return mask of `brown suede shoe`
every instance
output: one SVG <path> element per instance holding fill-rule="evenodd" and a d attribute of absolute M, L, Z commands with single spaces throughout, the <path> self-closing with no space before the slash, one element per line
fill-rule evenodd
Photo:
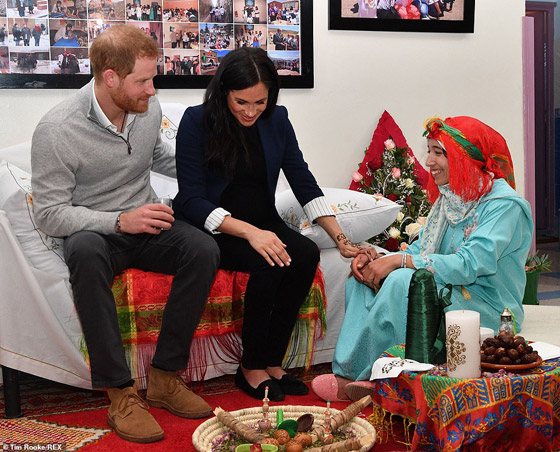
<path fill-rule="evenodd" d="M 189 390 L 186 386 L 182 379 L 176 372 L 160 370 L 150 366 L 148 389 L 146 399 L 149 404 L 154 407 L 163 408 L 178 416 L 186 418 L 201 418 L 210 416 L 212 413 L 212 408 L 200 397 Z"/>
<path fill-rule="evenodd" d="M 108 388 L 107 391 L 111 403 L 108 413 L 108 423 L 114 429 L 118 436 L 126 440 L 139 443 L 147 443 L 162 440 L 165 434 L 157 422 L 148 411 L 148 405 L 142 400 L 138 394 L 135 385 L 124 389 L 114 388 Z"/>

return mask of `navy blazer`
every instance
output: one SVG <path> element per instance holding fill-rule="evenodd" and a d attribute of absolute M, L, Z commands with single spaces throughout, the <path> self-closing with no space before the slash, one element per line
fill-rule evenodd
<path fill-rule="evenodd" d="M 179 191 L 173 202 L 173 208 L 176 218 L 190 223 L 202 229 L 209 214 L 219 206 L 222 193 L 228 184 L 228 180 L 209 168 L 206 162 L 207 146 L 206 134 L 202 124 L 203 106 L 199 105 L 186 110 L 179 126 L 176 141 L 176 162 Z M 303 206 L 312 200 L 323 195 L 308 167 L 299 148 L 286 108 L 277 105 L 268 119 L 259 118 L 256 123 L 264 152 L 267 175 L 267 192 L 271 204 L 275 206 L 275 192 L 280 170 L 282 169 L 299 203 Z"/>

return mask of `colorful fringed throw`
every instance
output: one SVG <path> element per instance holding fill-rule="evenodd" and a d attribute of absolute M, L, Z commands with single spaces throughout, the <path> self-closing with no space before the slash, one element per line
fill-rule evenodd
<path fill-rule="evenodd" d="M 161 325 L 164 308 L 170 291 L 173 276 L 130 269 L 114 278 L 112 289 L 115 298 L 120 329 L 127 359 L 133 376 L 142 388 L 153 356 Z M 241 342 L 240 335 L 243 317 L 243 302 L 249 274 L 245 273 L 219 270 L 217 274 L 192 343 L 189 364 L 185 374 L 188 379 L 198 381 L 203 380 L 207 367 L 217 358 L 226 362 L 239 362 L 241 357 Z M 309 368 L 312 361 L 315 341 L 323 336 L 326 329 L 326 300 L 322 272 L 318 266 L 311 289 L 300 311 L 284 361 L 285 366 L 302 367 Z M 81 350 L 88 361 L 87 349 L 84 345 Z"/>

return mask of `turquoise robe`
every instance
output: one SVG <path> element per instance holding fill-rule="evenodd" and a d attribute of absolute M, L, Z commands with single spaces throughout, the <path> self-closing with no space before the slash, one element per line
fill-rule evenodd
<path fill-rule="evenodd" d="M 438 254 L 419 255 L 422 236 L 405 251 L 412 255 L 415 268 L 426 268 L 432 271 L 439 290 L 449 283 L 453 284 L 452 304 L 446 310 L 468 309 L 478 311 L 481 317 L 481 326 L 492 328 L 497 332 L 500 325 L 500 314 L 506 306 L 515 314 L 518 332 L 524 317 L 522 301 L 526 279 L 524 267 L 532 239 L 533 225 L 529 203 L 518 195 L 502 178 L 494 182 L 492 190 L 482 198 L 473 217 L 454 226 L 448 225 Z M 354 380 L 369 380 L 372 365 L 382 352 L 394 345 L 405 343 L 409 285 L 414 269 L 396 269 L 388 275 L 376 296 L 372 289 L 352 278 L 348 280 L 346 288 L 346 312 L 333 358 L 333 373 Z M 465 299 L 461 285 L 469 292 L 471 299 Z"/>

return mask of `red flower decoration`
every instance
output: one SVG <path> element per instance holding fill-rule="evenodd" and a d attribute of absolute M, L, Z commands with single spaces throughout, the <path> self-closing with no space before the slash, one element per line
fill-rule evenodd
<path fill-rule="evenodd" d="M 406 199 L 406 203 L 408 204 L 412 203 L 412 198 L 409 196 L 407 196 Z"/>
<path fill-rule="evenodd" d="M 390 252 L 395 252 L 399 250 L 399 241 L 396 239 L 392 237 L 390 237 L 386 242 L 384 246 L 385 249 Z"/>
<path fill-rule="evenodd" d="M 396 202 L 398 198 L 396 194 L 392 193 L 391 193 L 387 195 L 387 199 L 392 200 L 390 201 Z"/>
<path fill-rule="evenodd" d="M 367 162 L 368 167 L 371 171 L 375 171 L 380 168 L 381 168 L 383 164 L 382 157 L 382 153 L 376 153 L 372 155 L 371 155 L 370 159 Z"/>

